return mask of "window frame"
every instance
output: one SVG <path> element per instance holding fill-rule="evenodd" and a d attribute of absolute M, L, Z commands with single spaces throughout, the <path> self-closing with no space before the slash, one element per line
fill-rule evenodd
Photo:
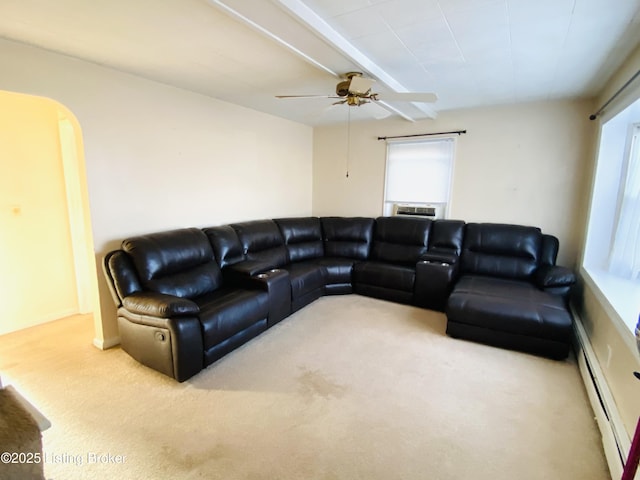
<path fill-rule="evenodd" d="M 388 199 L 389 168 L 390 164 L 389 160 L 391 148 L 395 145 L 402 144 L 407 144 L 432 143 L 446 141 L 451 143 L 447 184 L 447 198 L 443 214 L 443 218 L 450 218 L 451 207 L 452 203 L 455 164 L 458 135 L 439 135 L 426 138 L 413 139 L 409 140 L 405 139 L 390 139 L 386 141 L 385 171 L 384 178 L 382 206 L 382 211 L 383 215 L 393 215 L 388 211 L 389 203 L 406 203 L 395 199 L 391 200 Z M 408 203 L 416 203 L 439 204 L 443 202 L 427 202 L 405 202 Z"/>
<path fill-rule="evenodd" d="M 621 163 L 621 174 L 618 184 L 615 202 L 615 208 L 612 213 L 614 217 L 613 228 L 607 233 L 609 237 L 608 250 L 604 256 L 604 265 L 598 266 L 589 255 L 589 246 L 591 232 L 598 229 L 592 223 L 594 216 L 594 212 L 599 206 L 595 200 L 598 195 L 598 177 L 603 159 L 600 154 L 602 148 L 604 129 L 607 123 L 636 103 L 640 101 L 640 87 L 628 94 L 625 102 L 618 104 L 600 117 L 598 123 L 597 140 L 594 147 L 594 160 L 589 197 L 589 205 L 584 230 L 583 246 L 578 269 L 582 278 L 613 323 L 615 327 L 627 343 L 635 350 L 636 346 L 635 333 L 635 328 L 640 310 L 640 304 L 636 309 L 632 303 L 630 307 L 625 307 L 628 298 L 640 298 L 640 281 L 627 280 L 608 272 L 608 267 L 615 236 L 615 227 L 619 218 L 631 151 L 631 136 L 635 125 L 640 125 L 640 121 L 633 121 L 629 123 L 624 138 L 625 143 Z"/>

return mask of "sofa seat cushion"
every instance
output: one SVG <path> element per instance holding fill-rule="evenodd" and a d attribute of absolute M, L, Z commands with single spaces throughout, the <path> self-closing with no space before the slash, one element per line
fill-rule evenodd
<path fill-rule="evenodd" d="M 539 290 L 532 284 L 522 281 L 471 275 L 465 275 L 457 283 L 447 303 L 446 313 L 449 321 L 511 334 L 534 337 L 565 343 L 570 341 L 572 333 L 572 317 L 564 303 L 562 297 Z"/>
<path fill-rule="evenodd" d="M 208 349 L 244 330 L 256 323 L 267 318 L 268 314 L 268 295 L 265 291 L 225 288 L 212 293 L 193 299 L 200 308 L 200 319 L 203 331 L 203 340 L 204 348 Z"/>
<path fill-rule="evenodd" d="M 323 288 L 325 284 L 326 268 L 313 261 L 304 261 L 286 265 L 282 268 L 288 271 L 291 285 L 291 290 L 292 300 L 316 290 Z"/>
<path fill-rule="evenodd" d="M 314 262 L 322 266 L 326 269 L 326 276 L 325 281 L 327 285 L 334 284 L 350 284 L 352 281 L 352 275 L 353 265 L 357 262 L 351 259 L 338 257 L 329 257 L 327 258 L 319 259 Z"/>
<path fill-rule="evenodd" d="M 355 284 L 363 284 L 408 292 L 412 292 L 415 279 L 415 268 L 406 266 L 374 261 L 367 261 L 355 264 L 353 271 L 353 279 Z"/>

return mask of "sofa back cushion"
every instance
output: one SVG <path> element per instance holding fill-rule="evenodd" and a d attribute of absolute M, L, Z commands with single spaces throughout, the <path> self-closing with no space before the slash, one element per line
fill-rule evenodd
<path fill-rule="evenodd" d="M 306 217 L 302 218 L 294 218 L 276 219 L 274 220 L 278 226 L 282 235 L 288 254 L 288 258 L 290 262 L 295 262 L 323 257 L 324 253 L 322 238 L 322 230 L 319 218 L 315 217 Z"/>
<path fill-rule="evenodd" d="M 142 287 L 146 290 L 187 298 L 191 298 L 211 292 L 220 287 L 222 283 L 221 271 L 215 261 L 212 249 L 206 235 L 200 229 L 190 228 L 150 234 L 131 238 L 123 241 L 122 248 L 131 258 L 136 269 Z"/>
<path fill-rule="evenodd" d="M 466 225 L 461 262 L 462 273 L 469 273 L 515 279 L 529 279 L 538 267 L 540 263 L 542 244 L 542 235 L 540 229 L 532 227 L 502 224 L 482 224 L 470 223 Z"/>
<path fill-rule="evenodd" d="M 243 248 L 243 252 L 247 260 L 256 261 L 263 263 L 269 268 L 277 268 L 287 264 L 287 251 L 282 236 L 278 227 L 273 220 L 258 220 L 233 224 L 231 226 L 236 232 Z"/>
<path fill-rule="evenodd" d="M 364 260 L 369 257 L 370 250 L 373 231 L 374 219 L 361 217 L 322 217 L 321 221 L 325 256 L 330 257 L 344 257 L 352 259 Z"/>
<path fill-rule="evenodd" d="M 428 250 L 430 232 L 432 220 L 425 218 L 420 218 L 395 216 L 396 217 L 380 217 L 376 219 L 370 259 L 386 262 L 400 264 L 415 264 L 420 256 Z"/>
<path fill-rule="evenodd" d="M 215 258 L 218 264 L 221 268 L 238 263 L 245 260 L 244 250 L 235 230 L 230 225 L 211 227 L 202 229 L 207 236 L 212 247 Z"/>
<path fill-rule="evenodd" d="M 435 220 L 432 224 L 429 240 L 429 251 L 454 254 L 459 256 L 462 250 L 463 244 L 465 225 L 465 221 L 455 220 Z"/>

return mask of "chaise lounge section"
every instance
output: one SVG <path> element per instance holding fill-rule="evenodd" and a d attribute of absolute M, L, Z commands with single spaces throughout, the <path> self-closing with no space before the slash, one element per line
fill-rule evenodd
<path fill-rule="evenodd" d="M 436 220 L 398 216 L 373 218 L 357 217 L 306 217 L 251 221 L 201 229 L 189 228 L 144 235 L 124 240 L 121 249 L 106 254 L 103 268 L 117 306 L 122 349 L 140 362 L 181 382 L 323 295 L 354 293 L 446 312 L 448 320 L 447 333 L 451 336 L 561 359 L 568 355 L 572 336 L 572 319 L 567 303 L 575 277 L 570 270 L 555 265 L 559 242 L 555 237 L 543 234 L 538 228 L 514 225 L 466 223 L 458 220 Z"/>
<path fill-rule="evenodd" d="M 565 358 L 568 354 L 572 335 L 572 318 L 566 303 L 572 276 L 565 268 L 555 266 L 558 244 L 555 238 L 541 233 L 538 228 L 510 225 L 480 224 L 467 224 L 460 264 L 461 274 L 447 302 L 447 333 L 451 336 L 529 352 L 559 359 Z"/>

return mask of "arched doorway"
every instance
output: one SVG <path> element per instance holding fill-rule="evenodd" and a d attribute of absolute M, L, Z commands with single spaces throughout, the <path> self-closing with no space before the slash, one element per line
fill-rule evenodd
<path fill-rule="evenodd" d="M 97 285 L 81 130 L 76 118 L 65 106 L 51 99 L 4 91 L 0 91 L 0 263 L 0 299 L 5 313 L 0 318 L 0 335 L 78 313 L 94 313 L 94 322 L 100 322 Z"/>

